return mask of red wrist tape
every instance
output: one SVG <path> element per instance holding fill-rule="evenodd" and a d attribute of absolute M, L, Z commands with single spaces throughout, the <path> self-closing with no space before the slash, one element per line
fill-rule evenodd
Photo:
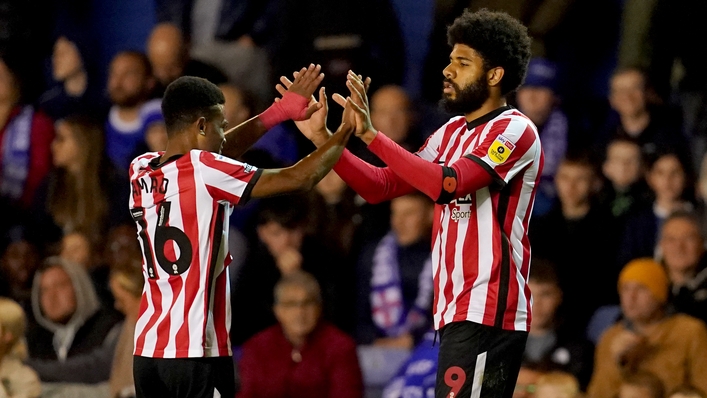
<path fill-rule="evenodd" d="M 297 121 L 305 118 L 308 107 L 309 99 L 295 93 L 290 92 L 286 92 L 280 101 L 274 103 L 258 116 L 267 130 L 280 123 L 291 119 Z"/>

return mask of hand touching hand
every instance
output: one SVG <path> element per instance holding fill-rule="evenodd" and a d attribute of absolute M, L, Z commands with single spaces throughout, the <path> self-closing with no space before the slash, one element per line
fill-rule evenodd
<path fill-rule="evenodd" d="M 325 75 L 321 72 L 321 66 L 312 64 L 307 68 L 302 68 L 296 75 L 295 79 L 286 90 L 279 84 L 275 87 L 282 95 L 282 99 L 276 99 L 274 104 L 260 115 L 260 119 L 266 127 L 268 129 L 277 124 L 286 120 L 293 120 L 297 121 L 309 119 L 314 113 L 322 107 L 322 104 L 316 102 L 312 103 L 310 99 L 312 95 L 323 79 Z"/>
<path fill-rule="evenodd" d="M 327 97 L 323 86 L 319 90 L 318 100 L 312 95 L 308 105 L 311 107 L 320 105 L 308 119 L 295 121 L 295 124 L 305 137 L 311 141 L 318 147 L 322 145 L 329 137 L 330 133 L 326 126 L 328 111 Z M 287 77 L 283 76 L 280 79 L 282 84 L 278 84 L 276 88 L 279 93 L 284 95 L 293 84 Z M 294 72 L 295 79 L 299 76 L 300 72 Z"/>
<path fill-rule="evenodd" d="M 363 139 L 368 145 L 377 134 L 377 130 L 373 127 L 370 116 L 370 111 L 367 94 L 366 94 L 370 84 L 370 77 L 363 80 L 361 76 L 349 71 L 346 84 L 350 91 L 350 96 L 345 99 L 340 95 L 335 94 L 334 99 L 339 105 L 344 106 L 351 102 L 352 112 L 344 115 L 345 120 L 356 125 L 354 134 Z"/>

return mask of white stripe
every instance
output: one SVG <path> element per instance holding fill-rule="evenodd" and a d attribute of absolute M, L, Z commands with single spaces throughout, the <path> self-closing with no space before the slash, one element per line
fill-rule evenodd
<path fill-rule="evenodd" d="M 203 164 L 200 168 L 200 174 L 203 184 L 212 186 L 236 196 L 241 197 L 246 188 L 248 183 L 242 180 L 233 177 L 219 170 Z M 201 192 L 200 188 L 198 191 Z"/>
<path fill-rule="evenodd" d="M 487 355 L 487 351 L 477 355 L 476 362 L 471 389 L 471 398 L 480 398 L 481 394 L 481 390 L 483 382 L 483 376 L 484 374 Z"/>
<path fill-rule="evenodd" d="M 467 320 L 483 324 L 483 319 L 486 307 L 486 303 L 488 298 L 488 285 L 491 275 L 491 270 L 494 262 L 493 253 L 493 243 L 492 232 L 494 228 L 494 222 L 493 218 L 494 214 L 492 201 L 490 198 L 490 192 L 488 187 L 476 191 L 474 197 L 477 214 L 478 266 L 478 273 L 472 289 L 473 298 L 470 302 L 469 309 L 467 315 Z"/>
<path fill-rule="evenodd" d="M 439 271 L 439 275 L 438 290 L 439 290 L 437 307 L 434 314 L 436 325 L 440 326 L 442 315 L 446 307 L 445 286 L 447 282 L 447 273 L 446 268 L 444 265 L 444 256 L 446 241 L 445 232 L 448 227 L 448 222 L 445 223 L 446 218 L 444 213 L 448 213 L 447 206 L 442 206 L 440 226 L 440 231 L 439 233 L 432 251 L 434 268 L 435 272 Z"/>
<path fill-rule="evenodd" d="M 135 331 L 133 338 L 134 348 L 137 347 L 138 338 L 142 336 L 145 331 L 145 327 L 155 311 L 152 300 L 152 296 L 149 284 L 147 282 L 144 285 L 143 291 L 146 295 L 146 299 L 147 305 L 145 312 L 137 319 Z M 148 278 L 147 273 L 143 265 L 143 277 L 146 282 Z M 145 344 L 147 344 L 147 340 L 145 338 Z"/>

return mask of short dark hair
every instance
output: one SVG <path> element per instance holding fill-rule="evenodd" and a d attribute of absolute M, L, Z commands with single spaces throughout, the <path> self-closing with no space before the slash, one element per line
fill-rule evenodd
<path fill-rule="evenodd" d="M 168 136 L 190 124 L 195 122 L 198 118 L 203 117 L 209 119 L 213 117 L 215 113 L 214 106 L 226 103 L 225 99 L 220 89 L 214 84 L 205 79 L 191 76 L 183 76 L 178 78 L 167 86 L 162 100 L 161 107 Z"/>
<path fill-rule="evenodd" d="M 457 17 L 447 31 L 448 43 L 451 47 L 457 44 L 465 44 L 480 53 L 484 60 L 484 68 L 488 70 L 494 67 L 503 67 L 504 75 L 501 81 L 501 94 L 505 96 L 518 88 L 524 80 L 531 55 L 531 41 L 526 28 L 521 22 L 502 11 L 493 11 L 483 8 L 476 12 L 466 9 L 461 16 Z"/>
<path fill-rule="evenodd" d="M 308 206 L 308 196 L 304 193 L 294 193 L 292 194 L 276 196 L 263 199 L 259 202 L 259 207 L 257 217 L 257 225 L 263 225 L 272 222 L 276 223 L 289 230 L 293 230 L 301 228 L 306 229 L 310 220 L 310 212 Z"/>

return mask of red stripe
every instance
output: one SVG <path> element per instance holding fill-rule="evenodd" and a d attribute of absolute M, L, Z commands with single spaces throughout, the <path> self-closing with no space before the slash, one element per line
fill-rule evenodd
<path fill-rule="evenodd" d="M 212 197 L 221 199 L 226 200 L 234 205 L 238 204 L 240 200 L 240 197 L 229 192 L 223 190 L 215 186 L 207 185 L 206 188 L 209 193 Z"/>
<path fill-rule="evenodd" d="M 516 143 L 516 149 L 509 157 L 507 161 L 495 167 L 495 170 L 501 178 L 505 180 L 506 176 L 513 168 L 518 160 L 519 160 L 530 150 L 536 139 L 535 133 L 528 124 Z"/>
<path fill-rule="evenodd" d="M 212 168 L 239 180 L 246 182 L 250 181 L 250 179 L 256 173 L 247 173 L 243 165 L 241 164 L 235 164 L 216 160 L 216 157 L 212 153 L 203 151 L 200 154 L 200 160 L 206 167 Z"/>
<path fill-rule="evenodd" d="M 491 253 L 485 256 L 486 258 L 490 257 L 491 268 L 487 290 L 487 295 L 485 304 L 484 315 L 481 322 L 486 325 L 494 325 L 498 300 L 500 273 L 502 241 L 501 231 L 498 224 L 497 215 L 499 200 L 501 195 L 499 191 L 495 190 L 491 192 L 491 196 L 493 211 L 492 229 L 491 233 L 492 249 Z"/>
<path fill-rule="evenodd" d="M 432 231 L 431 254 L 435 256 L 434 248 L 437 242 L 441 240 L 441 231 L 442 229 L 440 220 L 441 216 L 442 205 L 435 205 L 433 226 Z M 432 312 L 436 314 L 440 291 L 440 275 L 442 271 L 441 261 L 437 257 L 437 263 L 440 264 L 433 277 L 434 288 Z"/>
<path fill-rule="evenodd" d="M 182 227 L 192 244 L 192 256 L 191 265 L 187 271 L 186 276 L 183 314 L 184 312 L 184 322 L 181 326 L 176 335 L 176 345 L 179 350 L 185 349 L 188 350 L 190 346 L 190 323 L 189 312 L 200 289 L 200 275 L 201 271 L 199 235 L 197 206 L 196 201 L 196 191 L 194 175 L 194 168 L 190 154 L 177 160 L 178 182 L 180 193 L 180 207 L 182 222 Z M 206 324 L 206 318 L 202 321 Z"/>
<path fill-rule="evenodd" d="M 172 294 L 172 301 L 167 314 L 157 326 L 157 339 L 155 347 L 155 355 L 162 357 L 165 348 L 169 342 L 170 337 L 171 313 L 178 295 L 181 290 L 181 278 L 171 278 L 168 280 Z M 152 192 L 155 212 L 159 208 L 158 204 L 162 203 L 165 199 L 164 195 L 158 188 Z M 163 169 L 158 169 L 149 174 L 160 182 L 164 177 L 164 173 Z M 156 259 L 154 263 L 157 268 L 161 268 Z M 175 286 L 174 279 L 180 279 L 179 283 Z M 157 280 L 155 280 L 155 286 L 159 289 L 160 284 L 157 284 Z M 155 246 L 154 250 L 161 250 L 164 248 L 156 248 Z M 156 268 L 156 274 L 159 276 L 159 272 Z M 175 287 L 179 290 L 175 292 Z M 160 293 L 160 302 L 161 300 L 161 291 Z M 151 243 L 150 247 L 153 247 Z"/>
<path fill-rule="evenodd" d="M 442 139 L 439 147 L 439 151 L 437 157 L 433 162 L 437 163 L 442 155 L 445 151 L 444 148 L 446 148 L 453 135 L 463 126 L 464 130 L 466 127 L 466 122 L 464 118 L 461 118 L 457 121 L 449 124 L 444 131 Z M 459 132 L 457 138 L 458 140 L 463 132 Z"/>
<path fill-rule="evenodd" d="M 515 264 L 512 254 L 513 248 L 511 239 L 509 241 L 509 254 L 508 252 L 510 270 L 508 284 L 508 294 L 503 322 L 504 328 L 508 328 L 513 329 L 515 320 L 516 311 L 518 307 L 518 301 L 519 287 L 516 276 L 520 270 L 521 264 Z M 520 196 L 523 186 L 523 176 L 530 166 L 529 164 L 525 169 L 518 173 L 518 178 L 514 178 L 511 183 L 511 190 L 506 217 L 504 221 L 503 229 L 509 238 L 512 236 L 513 222 L 517 213 Z"/>
<path fill-rule="evenodd" d="M 214 324 L 216 335 L 216 343 L 219 350 L 219 356 L 228 356 L 228 327 L 231 327 L 226 322 L 226 287 L 228 271 L 228 267 L 226 265 L 216 280 L 215 287 L 213 308 L 214 320 Z"/>
<path fill-rule="evenodd" d="M 530 269 L 531 254 L 531 248 L 527 232 L 529 227 L 529 222 L 531 215 L 535 197 L 544 165 L 544 154 L 541 149 L 540 162 L 535 181 L 534 189 L 532 190 L 529 204 L 523 223 L 524 231 L 526 232 L 523 236 L 522 243 L 524 251 L 523 256 L 523 263 L 521 267 L 521 272 L 525 282 L 524 292 L 527 302 L 527 310 L 528 316 L 526 330 L 529 330 L 532 320 L 532 311 L 530 303 L 531 292 L 527 283 Z"/>
<path fill-rule="evenodd" d="M 476 196 L 476 191 L 472 195 L 472 202 L 470 208 L 471 212 L 468 224 L 466 235 L 457 237 L 452 244 L 456 244 L 456 239 L 464 239 L 462 250 L 462 264 L 463 286 L 461 291 L 456 299 L 456 313 L 452 321 L 463 321 L 467 319 L 472 296 L 472 288 L 478 277 L 479 271 L 479 253 L 478 238 L 479 234 L 478 225 L 478 210 Z M 474 140 L 474 135 L 465 141 L 465 146 L 462 152 L 462 156 L 468 152 Z M 475 129 L 475 134 L 481 130 Z"/>
<path fill-rule="evenodd" d="M 206 294 L 203 309 L 203 317 L 205 321 L 202 326 L 202 335 L 206 337 L 207 320 L 208 320 L 211 291 L 215 288 L 211 285 L 216 281 L 212 281 L 211 268 L 211 259 L 213 258 L 214 250 L 220 250 L 220 248 L 214 246 L 215 229 L 217 222 L 216 218 L 218 215 L 218 209 L 219 205 L 215 200 L 212 204 L 212 208 L 211 213 L 212 215 L 209 226 L 209 235 L 208 240 L 209 244 L 208 251 L 208 260 L 204 270 L 206 274 L 205 276 L 206 286 L 211 289 L 208 290 L 204 289 Z M 214 301 L 216 298 L 214 293 L 214 295 Z"/>

